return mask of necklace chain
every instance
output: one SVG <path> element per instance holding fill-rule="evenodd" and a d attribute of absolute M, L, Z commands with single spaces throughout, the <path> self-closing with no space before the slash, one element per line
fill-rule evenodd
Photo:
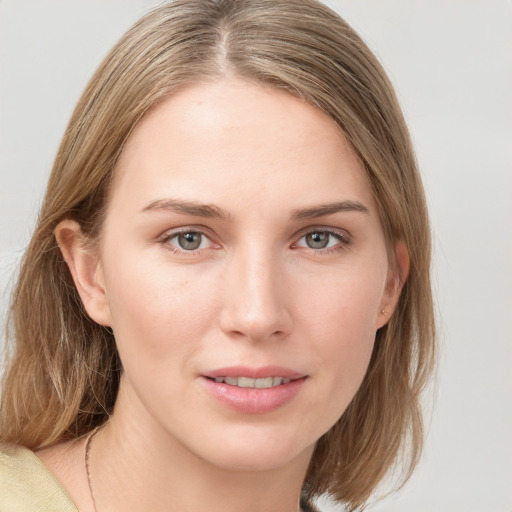
<path fill-rule="evenodd" d="M 86 442 L 85 449 L 85 456 L 84 460 L 87 477 L 88 485 L 91 499 L 93 504 L 94 512 L 97 512 L 96 502 L 95 501 L 95 497 L 92 484 L 91 471 L 90 473 L 89 461 L 90 453 L 92 442 L 95 436 L 98 432 L 103 426 L 102 425 L 95 428 L 89 435 Z"/>
<path fill-rule="evenodd" d="M 89 463 L 90 453 L 93 439 L 99 431 L 104 425 L 104 424 L 95 428 L 88 436 L 85 446 L 85 455 L 84 459 L 90 496 L 93 504 L 94 512 L 97 512 L 97 510 L 94 491 L 93 490 L 91 473 Z M 306 510 L 300 506 L 299 510 L 301 511 Z"/>

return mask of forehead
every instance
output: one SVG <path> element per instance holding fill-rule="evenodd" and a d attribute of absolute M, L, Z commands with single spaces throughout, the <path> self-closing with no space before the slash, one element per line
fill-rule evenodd
<path fill-rule="evenodd" d="M 373 203 L 372 193 L 363 167 L 340 130 L 326 114 L 286 92 L 240 80 L 224 79 L 217 82 L 197 85 L 183 90 L 164 101 L 147 114 L 135 128 L 127 142 L 117 165 L 113 187 L 115 196 L 131 197 L 136 202 L 142 195 L 156 199 L 166 194 L 182 196 L 204 202 L 222 201 L 228 198 L 258 198 L 267 202 L 272 199 L 284 201 L 283 193 L 300 201 L 323 202 L 340 199 L 340 195 L 359 195 L 358 199 Z"/>

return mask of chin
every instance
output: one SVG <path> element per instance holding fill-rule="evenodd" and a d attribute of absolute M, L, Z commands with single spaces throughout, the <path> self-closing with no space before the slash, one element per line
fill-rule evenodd
<path fill-rule="evenodd" d="M 196 450 L 196 455 L 208 460 L 214 465 L 227 471 L 252 472 L 270 471 L 282 468 L 298 460 L 303 463 L 311 458 L 316 443 L 316 439 L 309 443 L 299 440 L 295 441 L 291 438 L 264 429 L 252 436 L 247 432 L 241 435 L 230 435 L 226 433 L 220 442 L 214 442 L 201 450 Z"/>
<path fill-rule="evenodd" d="M 211 461 L 215 466 L 230 472 L 265 472 L 277 470 L 289 465 L 298 458 L 301 458 L 302 452 L 298 453 L 279 453 L 267 451 L 264 452 L 260 450 L 257 454 L 253 450 L 245 453 L 234 453 L 230 451 L 220 454 Z"/>

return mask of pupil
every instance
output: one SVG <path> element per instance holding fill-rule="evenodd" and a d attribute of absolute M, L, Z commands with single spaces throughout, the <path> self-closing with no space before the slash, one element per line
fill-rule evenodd
<path fill-rule="evenodd" d="M 195 250 L 200 246 L 201 242 L 201 234 L 199 233 L 187 232 L 189 233 L 183 233 L 179 235 L 178 240 L 179 244 L 183 249 L 190 250 Z"/>
<path fill-rule="evenodd" d="M 310 248 L 319 249 L 325 248 L 328 244 L 329 240 L 329 234 L 325 232 L 314 232 L 306 235 L 306 240 L 307 244 Z"/>

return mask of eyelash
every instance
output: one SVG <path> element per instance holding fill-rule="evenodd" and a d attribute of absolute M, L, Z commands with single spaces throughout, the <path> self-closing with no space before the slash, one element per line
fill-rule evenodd
<path fill-rule="evenodd" d="M 302 231 L 299 235 L 298 240 L 291 245 L 291 249 L 298 249 L 302 248 L 312 250 L 315 254 L 326 255 L 346 250 L 352 244 L 352 238 L 350 234 L 345 231 L 322 227 L 316 228 L 308 228 L 307 231 Z M 209 240 L 211 244 L 218 245 L 211 241 L 212 236 L 200 228 L 192 227 L 186 227 L 164 234 L 159 241 L 163 246 L 174 254 L 190 256 L 198 255 L 203 249 L 200 248 L 192 250 L 181 249 L 169 242 L 175 238 L 182 234 L 197 234 Z M 310 247 L 299 245 L 299 242 L 307 236 L 314 234 L 325 234 L 338 240 L 338 243 L 331 247 L 316 249 Z"/>

